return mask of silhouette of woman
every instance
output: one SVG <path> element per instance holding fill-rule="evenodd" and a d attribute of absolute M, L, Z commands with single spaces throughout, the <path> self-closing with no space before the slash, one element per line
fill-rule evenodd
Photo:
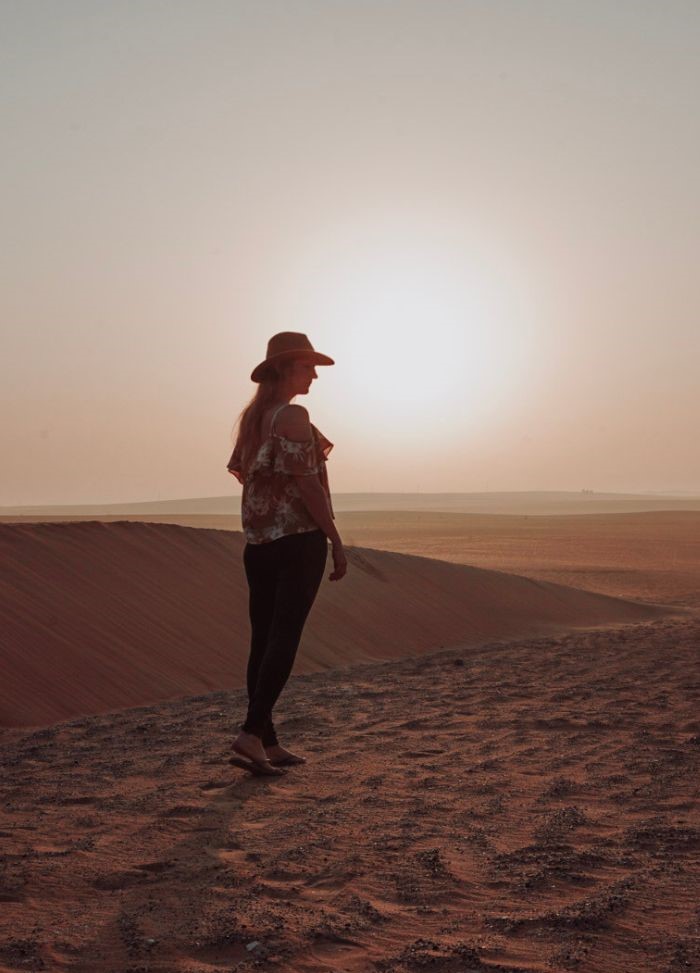
<path fill-rule="evenodd" d="M 258 774 L 281 775 L 283 766 L 306 761 L 279 744 L 271 713 L 292 671 L 303 628 L 321 582 L 326 563 L 328 540 L 332 543 L 333 570 L 328 579 L 340 580 L 348 570 L 343 545 L 335 525 L 325 460 L 333 445 L 310 421 L 307 409 L 290 401 L 294 396 L 307 394 L 317 376 L 315 365 L 333 365 L 333 359 L 316 352 L 305 334 L 284 331 L 269 339 L 266 358 L 253 371 L 250 379 L 258 384 L 258 390 L 238 418 L 238 436 L 227 468 L 243 485 L 241 513 L 245 539 L 243 561 L 249 588 L 249 612 L 251 628 L 250 652 L 247 669 L 248 711 L 232 747 L 234 755 L 230 760 Z"/>

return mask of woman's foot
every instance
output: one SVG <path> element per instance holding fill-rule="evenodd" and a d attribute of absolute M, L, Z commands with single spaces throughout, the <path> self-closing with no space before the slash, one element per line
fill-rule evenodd
<path fill-rule="evenodd" d="M 285 765 L 302 764 L 306 762 L 306 758 L 295 754 L 285 748 L 279 744 L 275 744 L 264 748 L 267 757 L 273 765 Z"/>
<path fill-rule="evenodd" d="M 252 734 L 241 730 L 231 746 L 234 752 L 240 755 L 272 773 L 277 774 L 278 772 L 273 768 L 260 738 Z"/>

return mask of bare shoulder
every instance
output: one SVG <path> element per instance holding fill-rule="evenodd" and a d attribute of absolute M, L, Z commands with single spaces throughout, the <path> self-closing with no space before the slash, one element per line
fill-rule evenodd
<path fill-rule="evenodd" d="M 307 441 L 312 435 L 308 410 L 301 405 L 291 404 L 280 410 L 274 427 L 277 434 L 294 441 Z"/>

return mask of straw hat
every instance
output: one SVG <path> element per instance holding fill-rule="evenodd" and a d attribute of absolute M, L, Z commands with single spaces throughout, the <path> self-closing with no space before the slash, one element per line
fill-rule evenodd
<path fill-rule="evenodd" d="M 268 341 L 266 359 L 257 365 L 251 374 L 251 380 L 258 383 L 266 378 L 271 364 L 294 358 L 301 358 L 313 361 L 316 365 L 335 365 L 334 359 L 315 351 L 308 338 L 305 334 L 292 332 L 283 332 L 275 335 Z"/>

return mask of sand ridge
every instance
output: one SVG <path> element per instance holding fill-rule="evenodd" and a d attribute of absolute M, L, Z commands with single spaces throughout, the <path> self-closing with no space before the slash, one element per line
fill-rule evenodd
<path fill-rule="evenodd" d="M 511 573 L 636 600 L 700 606 L 700 511 L 676 509 L 543 515 L 526 509 L 521 513 L 475 513 L 416 510 L 388 510 L 338 511 L 337 522 L 343 538 L 351 546 L 408 553 Z M 240 515 L 161 513 L 129 514 L 129 522 L 160 523 L 219 530 L 241 531 Z M 9 518 L 14 523 L 42 522 L 41 516 Z M 53 518 L 54 522 L 83 521 L 90 518 L 84 516 Z M 124 515 L 99 517 L 105 524 L 123 521 Z"/>
<path fill-rule="evenodd" d="M 0 662 L 6 675 L 0 689 L 0 725 L 40 725 L 86 713 L 105 711 L 174 697 L 244 685 L 248 648 L 247 586 L 242 566 L 242 534 L 164 524 L 81 522 L 0 525 L 0 555 L 4 568 L 4 583 L 0 591 Z M 666 609 L 566 587 L 545 581 L 403 553 L 349 547 L 350 571 L 340 585 L 324 581 L 306 627 L 295 668 L 300 673 L 417 653 L 456 643 L 465 644 L 654 618 Z"/>

